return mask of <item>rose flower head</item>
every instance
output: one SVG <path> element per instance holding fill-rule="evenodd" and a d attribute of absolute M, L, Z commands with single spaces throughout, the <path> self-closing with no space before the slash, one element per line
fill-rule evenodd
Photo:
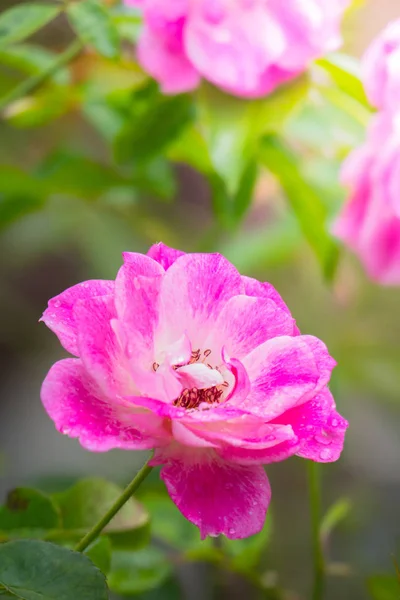
<path fill-rule="evenodd" d="M 125 0 L 127 5 L 141 8 L 144 16 L 144 26 L 138 45 L 138 57 L 142 67 L 159 82 L 164 93 L 173 94 L 189 91 L 197 87 L 202 77 L 234 95 L 245 97 L 258 97 L 268 94 L 278 86 L 303 72 L 311 61 L 327 52 L 337 49 L 341 44 L 340 21 L 350 0 Z"/>
<path fill-rule="evenodd" d="M 371 279 L 386 285 L 400 285 L 400 116 L 393 120 L 385 111 L 373 119 L 368 130 L 366 142 L 350 154 L 343 166 L 342 179 L 350 190 L 350 195 L 334 226 L 333 232 L 342 240 L 358 255 Z"/>
<path fill-rule="evenodd" d="M 41 395 L 46 410 L 60 432 L 79 439 L 82 446 L 92 451 L 151 449 L 155 451 L 151 465 L 161 465 L 161 475 L 172 499 L 185 517 L 199 527 L 202 538 L 222 534 L 234 540 L 257 533 L 263 526 L 271 495 L 268 479 L 263 466 L 296 455 L 319 462 L 337 461 L 342 449 L 347 422 L 337 413 L 332 395 L 327 387 L 334 362 L 323 343 L 314 336 L 301 335 L 286 305 L 272 286 L 241 275 L 231 263 L 219 254 L 187 254 L 158 243 L 145 255 L 127 252 L 115 281 L 88 281 L 72 287 L 50 300 L 42 319 L 57 336 L 65 349 L 76 357 L 59 361 L 50 370 L 43 384 Z"/>

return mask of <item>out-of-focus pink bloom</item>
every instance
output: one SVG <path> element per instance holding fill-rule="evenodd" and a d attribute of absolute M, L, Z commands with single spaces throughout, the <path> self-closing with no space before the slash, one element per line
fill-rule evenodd
<path fill-rule="evenodd" d="M 343 171 L 343 181 L 351 188 L 351 195 L 334 226 L 334 233 L 357 253 L 371 278 L 383 284 L 392 285 L 400 285 L 400 123 L 386 114 L 381 114 L 374 119 L 370 127 L 367 140 L 363 146 L 353 152 L 345 163 Z"/>
<path fill-rule="evenodd" d="M 138 49 L 140 64 L 159 82 L 164 93 L 174 94 L 195 89 L 202 77 L 233 94 L 245 97 L 258 97 L 268 94 L 279 85 L 303 72 L 311 61 L 329 51 L 336 49 L 341 42 L 339 29 L 341 18 L 350 0 L 124 0 L 128 5 L 142 7 L 144 15 L 144 27 Z"/>
<path fill-rule="evenodd" d="M 79 440 L 84 447 L 93 451 L 105 451 L 112 448 L 135 449 L 156 449 L 153 463 L 162 465 L 161 474 L 171 497 L 183 514 L 200 528 L 201 536 L 224 534 L 232 539 L 250 536 L 262 528 L 270 498 L 270 486 L 262 465 L 283 460 L 295 454 L 319 462 L 336 461 L 342 449 L 347 422 L 336 412 L 334 400 L 327 386 L 334 363 L 323 343 L 315 337 L 300 334 L 286 305 L 272 286 L 242 275 L 220 254 L 186 254 L 159 244 L 152 247 L 147 255 L 124 253 L 124 263 L 114 281 L 89 281 L 76 285 L 49 301 L 43 320 L 57 335 L 65 349 L 79 357 L 61 360 L 50 369 L 42 388 L 42 401 L 58 430 Z"/>
<path fill-rule="evenodd" d="M 389 24 L 383 31 L 374 41 L 368 49 L 365 54 L 362 61 L 362 69 L 363 79 L 367 95 L 371 104 L 380 109 L 384 109 L 392 112 L 399 111 L 400 105 L 400 19 Z"/>

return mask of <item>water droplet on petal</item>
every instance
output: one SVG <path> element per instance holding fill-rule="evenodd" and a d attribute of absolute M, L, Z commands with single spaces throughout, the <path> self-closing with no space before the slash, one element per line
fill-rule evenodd
<path fill-rule="evenodd" d="M 231 528 L 228 530 L 229 535 L 230 534 L 231 535 L 235 534 L 235 529 Z"/>
<path fill-rule="evenodd" d="M 55 300 L 57 301 L 54 301 L 53 305 L 55 308 L 59 308 L 61 306 L 61 302 L 59 300 Z"/>
<path fill-rule="evenodd" d="M 325 448 L 320 453 L 320 459 L 326 461 L 324 460 L 329 460 L 331 457 L 331 452 L 329 449 Z"/>
<path fill-rule="evenodd" d="M 338 425 L 338 421 L 337 419 L 333 419 L 331 423 L 332 427 L 337 427 Z"/>
<path fill-rule="evenodd" d="M 323 445 L 327 446 L 331 445 L 332 441 L 332 439 L 325 435 L 316 435 L 314 439 L 319 443 Z"/>

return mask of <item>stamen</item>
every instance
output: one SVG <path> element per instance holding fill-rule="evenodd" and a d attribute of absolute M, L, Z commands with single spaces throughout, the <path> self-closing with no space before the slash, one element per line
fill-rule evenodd
<path fill-rule="evenodd" d="M 159 367 L 159 364 L 156 362 L 154 362 L 152 366 L 154 372 L 156 372 Z"/>
<path fill-rule="evenodd" d="M 196 408 L 203 403 L 212 404 L 218 403 L 220 398 L 223 394 L 223 390 L 219 390 L 216 386 L 212 386 L 214 387 L 199 390 L 196 388 L 188 389 L 184 389 L 179 397 L 174 401 L 174 405 L 187 409 L 192 409 Z"/>
<path fill-rule="evenodd" d="M 211 354 L 211 349 L 206 349 L 208 350 L 204 351 L 204 356 L 207 357 Z"/>

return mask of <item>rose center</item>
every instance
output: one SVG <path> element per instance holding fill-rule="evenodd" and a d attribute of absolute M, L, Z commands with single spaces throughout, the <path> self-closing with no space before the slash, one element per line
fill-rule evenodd
<path fill-rule="evenodd" d="M 190 389 L 188 388 L 184 389 L 179 397 L 174 401 L 174 405 L 180 407 L 187 409 L 193 409 L 198 408 L 201 404 L 205 403 L 210 405 L 215 404 L 220 402 L 225 389 L 230 385 L 225 380 L 221 385 L 209 387 L 210 388 L 200 389 L 194 387 Z M 208 361 L 212 351 L 208 349 L 203 352 L 199 349 L 192 352 L 191 357 L 188 364 L 192 364 L 200 362 L 206 365 L 208 368 L 213 369 L 212 365 Z M 174 367 L 175 369 L 179 369 L 179 367 Z"/>

